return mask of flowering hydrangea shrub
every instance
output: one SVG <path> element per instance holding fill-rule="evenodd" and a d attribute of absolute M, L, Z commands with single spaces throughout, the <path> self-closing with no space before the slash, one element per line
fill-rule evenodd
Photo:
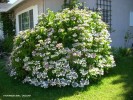
<path fill-rule="evenodd" d="M 49 10 L 47 14 L 43 14 L 39 16 L 39 22 L 35 29 L 23 31 L 15 38 L 14 43 L 14 48 L 11 54 L 11 58 L 10 65 L 12 68 L 10 75 L 18 79 L 22 80 L 23 83 L 29 83 L 33 85 L 42 87 L 47 88 L 50 86 L 56 86 L 63 87 L 67 86 L 78 87 L 83 87 L 89 84 L 90 79 L 98 78 L 100 76 L 104 75 L 104 72 L 111 68 L 115 66 L 114 58 L 111 54 L 110 50 L 111 48 L 110 44 L 111 40 L 109 32 L 107 30 L 107 25 L 102 21 L 100 16 L 96 13 L 91 11 L 76 8 L 72 10 L 65 9 L 61 12 L 55 13 Z"/>

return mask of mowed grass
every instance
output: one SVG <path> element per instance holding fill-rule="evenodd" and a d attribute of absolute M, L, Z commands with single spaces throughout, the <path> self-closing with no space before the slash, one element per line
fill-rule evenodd
<path fill-rule="evenodd" d="M 117 67 L 114 68 L 109 71 L 109 74 L 105 75 L 98 83 L 94 83 L 84 88 L 71 88 L 73 87 L 57 88 L 57 87 L 45 89 L 39 87 L 35 87 L 28 84 L 23 84 L 20 82 L 11 78 L 5 71 L 4 68 L 4 60 L 0 60 L 0 100 L 133 100 L 133 58 L 129 57 L 125 58 L 121 58 L 117 63 Z M 21 96 L 25 95 L 28 97 L 23 97 Z M 18 98 L 17 96 L 18 94 Z"/>

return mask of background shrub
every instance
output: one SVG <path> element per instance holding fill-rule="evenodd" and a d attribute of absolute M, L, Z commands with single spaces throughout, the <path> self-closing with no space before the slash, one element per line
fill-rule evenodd
<path fill-rule="evenodd" d="M 12 36 L 6 36 L 3 40 L 2 44 L 3 52 L 11 53 L 12 49 L 13 49 L 13 41 L 14 37 Z"/>
<path fill-rule="evenodd" d="M 26 82 L 32 84 L 36 86 L 40 86 L 44 88 L 51 86 L 57 86 L 61 87 L 70 85 L 74 87 L 83 87 L 89 84 L 89 80 L 98 78 L 103 75 L 105 70 L 106 71 L 115 65 L 113 57 L 110 52 L 111 48 L 110 43 L 111 41 L 109 32 L 107 30 L 107 25 L 102 21 L 100 16 L 96 13 L 91 11 L 76 8 L 71 10 L 65 9 L 61 12 L 55 13 L 49 10 L 47 14 L 42 14 L 39 18 L 39 22 L 35 29 L 31 30 L 27 30 L 19 34 L 15 39 L 13 51 L 11 55 L 11 61 L 10 65 L 12 66 L 12 70 L 10 75 L 21 80 L 25 83 Z"/>
<path fill-rule="evenodd" d="M 13 48 L 13 38 L 15 37 L 11 36 L 7 36 L 9 37 L 5 37 L 5 38 L 0 40 L 0 58 L 2 58 L 2 59 L 10 55 L 11 52 Z"/>
<path fill-rule="evenodd" d="M 0 40 L 0 51 L 3 52 L 7 53 L 11 53 L 13 46 L 13 41 L 14 37 L 12 36 L 6 36 L 4 39 Z"/>
<path fill-rule="evenodd" d="M 2 52 L 2 39 L 0 39 L 0 52 Z"/>
<path fill-rule="evenodd" d="M 116 60 L 122 57 L 128 57 L 133 56 L 133 49 L 131 48 L 125 48 L 121 47 L 119 48 L 112 48 L 112 51 L 114 56 Z"/>

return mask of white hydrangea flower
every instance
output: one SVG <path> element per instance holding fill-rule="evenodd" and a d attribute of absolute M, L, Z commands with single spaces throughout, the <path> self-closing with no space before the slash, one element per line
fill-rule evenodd
<path fill-rule="evenodd" d="M 72 82 L 72 87 L 76 88 L 77 87 L 80 85 L 76 82 Z"/>
<path fill-rule="evenodd" d="M 61 86 L 63 86 L 64 87 L 68 85 L 67 82 L 67 80 L 63 78 L 61 80 L 60 78 Z"/>
<path fill-rule="evenodd" d="M 84 79 L 81 79 L 79 87 L 84 87 L 85 85 L 89 85 L 89 80 L 85 79 L 87 80 Z"/>
<path fill-rule="evenodd" d="M 41 39 L 42 38 L 39 34 L 36 38 L 37 39 Z"/>
<path fill-rule="evenodd" d="M 20 60 L 19 56 L 18 58 L 15 59 L 16 62 L 19 62 Z"/>
<path fill-rule="evenodd" d="M 74 80 L 72 79 L 77 79 L 78 78 L 78 74 L 73 70 L 71 70 L 67 75 L 66 73 L 66 77 L 69 79 Z"/>
<path fill-rule="evenodd" d="M 16 70 L 15 69 L 11 69 L 10 75 L 11 77 L 17 75 Z"/>
<path fill-rule="evenodd" d="M 39 86 L 40 85 L 38 79 L 37 78 L 33 78 L 32 80 L 31 78 L 30 84 L 37 86 Z"/>
<path fill-rule="evenodd" d="M 56 45 L 56 48 L 60 49 L 63 48 L 63 44 L 61 43 L 60 43 Z"/>
<path fill-rule="evenodd" d="M 74 38 L 78 36 L 75 32 L 72 36 L 74 37 Z"/>
<path fill-rule="evenodd" d="M 88 74 L 89 72 L 89 71 L 84 69 L 80 69 L 80 73 L 84 76 Z"/>
<path fill-rule="evenodd" d="M 29 57 L 26 57 L 22 60 L 25 62 L 27 62 L 29 59 Z"/>
<path fill-rule="evenodd" d="M 64 32 L 64 29 L 59 29 L 58 31 L 59 33 Z"/>
<path fill-rule="evenodd" d="M 25 76 L 27 77 L 23 80 L 23 83 L 30 82 L 31 82 L 31 78 L 29 76 Z"/>
<path fill-rule="evenodd" d="M 38 42 L 43 45 L 44 45 L 44 41 L 43 40 L 39 40 Z"/>
<path fill-rule="evenodd" d="M 51 38 L 47 38 L 45 41 L 46 44 L 50 44 L 51 42 Z"/>
<path fill-rule="evenodd" d="M 104 71 L 101 69 L 94 67 L 90 69 L 89 68 L 89 72 L 90 74 L 95 76 L 100 75 L 104 75 Z"/>

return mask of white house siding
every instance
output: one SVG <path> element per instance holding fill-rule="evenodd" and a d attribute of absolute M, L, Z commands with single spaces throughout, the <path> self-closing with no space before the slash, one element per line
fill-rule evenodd
<path fill-rule="evenodd" d="M 20 12 L 32 6 L 38 5 L 38 14 L 39 14 L 43 13 L 44 9 L 43 7 L 44 3 L 44 0 L 26 0 L 25 2 L 19 5 L 18 6 L 18 7 L 14 9 L 14 11 L 15 15 Z"/>
<path fill-rule="evenodd" d="M 124 39 L 125 34 L 129 29 L 133 34 L 133 27 L 131 27 L 129 26 L 130 22 L 130 11 L 133 11 L 133 0 L 112 0 L 112 27 L 114 31 L 115 29 L 115 32 L 111 33 L 111 37 L 113 41 L 112 44 L 112 46 L 117 47 L 124 47 L 125 42 Z M 133 43 L 133 41 L 130 41 L 129 47 L 130 46 L 131 48 L 131 44 Z"/>
<path fill-rule="evenodd" d="M 64 2 L 64 0 L 44 0 L 45 2 L 45 10 L 46 12 L 48 8 L 51 10 L 55 11 L 55 12 L 61 9 Z"/>
<path fill-rule="evenodd" d="M 96 8 L 96 0 L 78 0 L 81 2 L 85 2 L 85 6 L 91 8 L 91 9 Z"/>
<path fill-rule="evenodd" d="M 54 11 L 57 11 L 61 9 L 64 2 L 64 0 L 44 0 L 45 2 L 45 12 L 47 9 L 48 8 Z M 96 8 L 96 0 L 78 0 L 81 2 L 85 2 L 85 6 L 89 7 L 90 8 Z"/>

